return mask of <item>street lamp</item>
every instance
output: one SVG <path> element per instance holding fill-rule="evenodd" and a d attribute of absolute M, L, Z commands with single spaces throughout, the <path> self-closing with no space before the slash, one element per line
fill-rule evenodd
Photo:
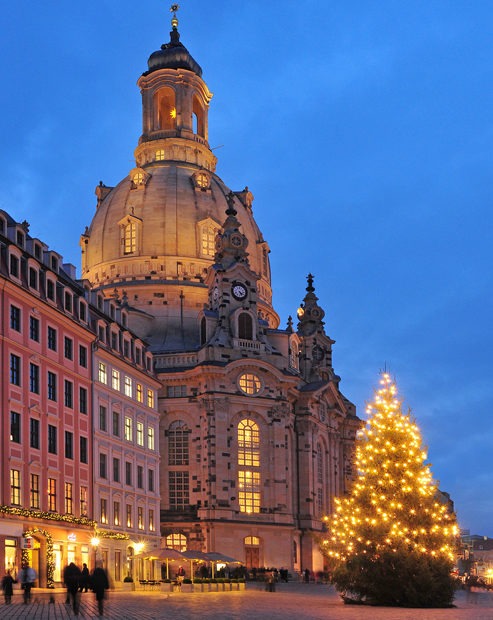
<path fill-rule="evenodd" d="M 100 539 L 96 536 L 95 536 L 91 538 L 91 544 L 94 550 L 94 567 L 96 567 L 97 562 L 97 558 L 98 548 L 100 543 Z"/>

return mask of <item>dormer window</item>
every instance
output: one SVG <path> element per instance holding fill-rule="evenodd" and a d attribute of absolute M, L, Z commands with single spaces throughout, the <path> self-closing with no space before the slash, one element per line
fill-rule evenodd
<path fill-rule="evenodd" d="M 0 234 L 5 235 L 6 229 L 6 223 L 3 217 L 0 217 Z"/>
<path fill-rule="evenodd" d="M 141 171 L 136 171 L 132 177 L 132 180 L 133 182 L 136 186 L 141 185 L 144 183 L 144 175 Z"/>
<path fill-rule="evenodd" d="M 34 247 L 34 255 L 36 259 L 41 260 L 41 258 L 42 252 L 41 247 L 39 244 L 35 243 L 33 247 Z"/>
<path fill-rule="evenodd" d="M 10 261 L 9 269 L 10 275 L 16 278 L 19 278 L 20 268 L 19 269 L 20 263 L 19 257 L 13 254 L 10 254 Z"/>
<path fill-rule="evenodd" d="M 23 248 L 24 246 L 25 240 L 25 236 L 23 232 L 18 230 L 17 229 L 16 236 L 16 244 Z"/>
<path fill-rule="evenodd" d="M 135 252 L 136 248 L 136 224 L 130 221 L 124 228 L 124 254 L 131 254 Z"/>
<path fill-rule="evenodd" d="M 73 302 L 72 294 L 69 292 L 65 291 L 64 298 L 64 307 L 67 312 L 72 312 Z"/>
<path fill-rule="evenodd" d="M 200 172 L 195 173 L 193 177 L 196 188 L 203 190 L 210 188 L 210 179 L 209 175 L 205 172 L 202 171 Z"/>
<path fill-rule="evenodd" d="M 58 261 L 57 257 L 53 256 L 51 256 L 51 269 L 56 272 L 58 271 Z"/>

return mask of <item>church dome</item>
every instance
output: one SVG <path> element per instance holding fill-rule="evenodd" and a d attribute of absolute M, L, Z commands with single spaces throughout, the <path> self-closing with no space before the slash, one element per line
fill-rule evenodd
<path fill-rule="evenodd" d="M 222 227 L 230 201 L 234 203 L 241 232 L 248 241 L 248 262 L 258 278 L 257 288 L 259 312 L 271 327 L 277 327 L 279 319 L 272 307 L 272 294 L 267 244 L 253 217 L 252 205 L 253 197 L 248 188 L 232 193 L 215 172 L 216 159 L 208 144 L 208 107 L 212 96 L 201 76 L 201 69 L 178 39 L 178 32 L 173 30 L 170 42 L 149 58 L 149 70 L 137 80 L 142 93 L 143 131 L 135 152 L 135 166 L 115 188 L 100 183 L 96 189 L 97 208 L 91 224 L 81 237 L 82 257 L 82 277 L 104 294 L 124 297 L 140 317 L 133 326 L 141 336 L 149 339 L 159 348 L 188 348 L 196 342 L 196 318 L 209 297 L 205 279 L 208 269 L 215 263 L 216 238 Z M 158 333 L 176 327 L 176 321 L 180 322 L 181 342 L 172 344 Z M 157 320 L 142 320 L 143 313 Z"/>

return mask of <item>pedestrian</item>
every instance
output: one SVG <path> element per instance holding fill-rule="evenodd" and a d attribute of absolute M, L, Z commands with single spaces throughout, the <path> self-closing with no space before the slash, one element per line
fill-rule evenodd
<path fill-rule="evenodd" d="M 76 566 L 74 562 L 70 562 L 68 566 L 65 567 L 63 574 L 64 583 L 67 589 L 67 594 L 66 603 L 72 606 L 75 615 L 79 615 L 80 598 L 78 590 L 80 585 L 81 575 L 81 570 Z"/>
<path fill-rule="evenodd" d="M 80 592 L 88 592 L 89 587 L 90 583 L 90 576 L 88 568 L 86 563 L 83 563 L 83 567 L 81 571 L 80 586 Z"/>
<path fill-rule="evenodd" d="M 275 592 L 275 586 L 276 578 L 275 573 L 273 570 L 269 570 L 271 571 L 266 572 L 266 591 L 273 592 Z"/>
<path fill-rule="evenodd" d="M 310 574 L 311 574 L 309 569 L 307 567 L 304 572 L 304 581 L 305 583 L 309 583 L 310 579 Z"/>
<path fill-rule="evenodd" d="M 23 597 L 24 605 L 31 601 L 31 591 L 34 585 L 34 583 L 37 577 L 36 571 L 25 562 L 22 565 L 21 571 L 19 573 L 19 580 L 21 584 L 21 588 L 23 591 Z"/>
<path fill-rule="evenodd" d="M 91 586 L 98 604 L 98 611 L 100 616 L 103 615 L 103 611 L 105 595 L 105 591 L 109 588 L 109 582 L 107 573 L 105 569 L 99 564 L 97 564 L 92 573 L 91 578 Z"/>
<path fill-rule="evenodd" d="M 12 577 L 10 570 L 7 570 L 5 576 L 3 577 L 1 586 L 4 593 L 5 603 L 10 605 L 11 601 L 11 598 L 13 594 L 13 584 L 18 582 Z"/>

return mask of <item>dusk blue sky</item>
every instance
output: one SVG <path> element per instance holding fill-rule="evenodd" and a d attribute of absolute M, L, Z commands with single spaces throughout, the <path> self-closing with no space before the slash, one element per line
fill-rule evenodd
<path fill-rule="evenodd" d="M 344 394 L 355 403 L 361 418 L 385 365 L 396 378 L 406 407 L 411 407 L 428 447 L 433 475 L 454 500 L 461 527 L 493 537 L 493 391 L 492 280 L 493 4 L 489 1 L 296 1 L 182 0 L 179 13 L 181 40 L 203 68 L 203 76 L 214 95 L 209 113 L 209 141 L 219 159 L 217 173 L 233 191 L 248 186 L 255 196 L 254 214 L 270 246 L 275 306 L 284 325 L 305 294 L 307 272 L 314 273 L 316 292 L 326 312 L 326 332 L 335 340 L 333 360 Z M 100 182 L 114 186 L 134 167 L 133 152 L 141 132 L 141 103 L 136 81 L 145 68 L 148 56 L 169 38 L 169 3 L 158 0 L 137 4 L 128 0 L 18 2 L 3 11 L 0 46 L 1 93 L 0 207 L 32 225 L 30 231 L 77 266 L 80 275 L 79 237 L 95 211 L 94 187 Z"/>

